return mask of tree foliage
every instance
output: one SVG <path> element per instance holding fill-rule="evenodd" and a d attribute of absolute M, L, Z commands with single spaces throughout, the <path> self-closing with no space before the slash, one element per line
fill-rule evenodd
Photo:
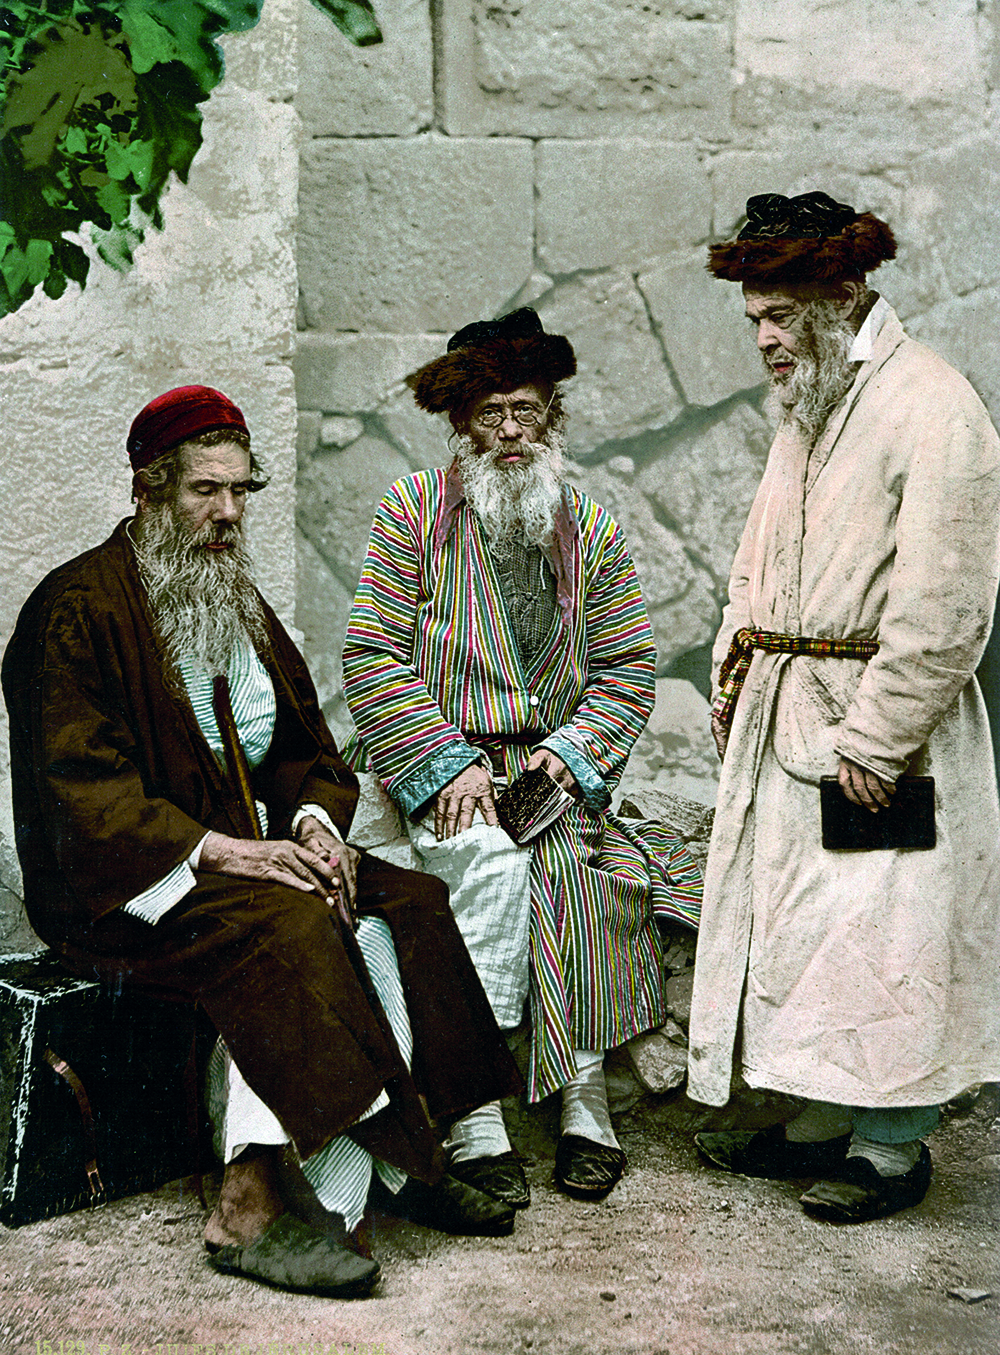
<path fill-rule="evenodd" d="M 147 226 L 162 227 L 159 201 L 172 171 L 184 182 L 202 141 L 201 104 L 223 77 L 223 59 L 217 36 L 252 28 L 260 18 L 263 0 L 2 0 L 0 7 L 0 63 L 5 91 L 0 139 L 0 315 L 14 311 L 41 285 L 50 297 L 62 296 L 69 280 L 85 285 L 90 260 L 73 237 L 89 224 L 102 258 L 117 268 L 127 268 Z M 368 0 L 312 0 L 358 46 L 382 40 Z"/>

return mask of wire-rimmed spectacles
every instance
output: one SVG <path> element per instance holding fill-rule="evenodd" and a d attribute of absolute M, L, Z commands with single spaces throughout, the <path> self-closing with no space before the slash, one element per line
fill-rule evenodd
<path fill-rule="evenodd" d="M 510 416 L 520 425 L 526 428 L 535 427 L 542 423 L 552 402 L 551 399 L 544 409 L 527 402 L 520 402 L 509 407 L 489 405 L 474 415 L 474 421 L 487 428 L 497 428 Z"/>

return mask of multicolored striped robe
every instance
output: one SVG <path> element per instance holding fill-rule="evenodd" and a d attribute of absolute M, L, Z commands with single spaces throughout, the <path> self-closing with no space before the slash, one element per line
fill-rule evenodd
<path fill-rule="evenodd" d="M 457 466 L 414 474 L 394 484 L 378 508 L 344 646 L 344 690 L 357 729 L 344 754 L 360 766 L 365 756 L 403 812 L 417 818 L 441 788 L 482 756 L 465 735 L 519 736 L 538 730 L 538 739 L 504 745 L 508 776 L 517 776 L 538 743 L 552 750 L 571 768 L 583 798 L 534 843 L 529 949 L 533 1037 L 528 1089 L 533 1100 L 558 1089 L 577 1073 L 573 1050 L 611 1048 L 665 1020 L 657 915 L 696 925 L 701 891 L 701 873 L 679 840 L 659 826 L 615 819 L 606 809 L 633 744 L 649 717 L 654 701 L 655 647 L 636 575 L 622 532 L 603 508 L 575 488 L 565 488 L 552 555 L 559 605 L 549 636 L 530 663 L 522 660 L 484 532 L 466 502 Z"/>

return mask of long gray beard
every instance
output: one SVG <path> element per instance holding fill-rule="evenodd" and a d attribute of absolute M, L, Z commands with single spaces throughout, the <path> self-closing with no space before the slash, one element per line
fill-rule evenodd
<path fill-rule="evenodd" d="M 182 659 L 212 676 L 227 672 L 232 655 L 250 639 L 258 653 L 267 645 L 267 630 L 263 609 L 254 584 L 252 565 L 240 526 L 218 527 L 209 522 L 194 536 L 175 518 L 170 504 L 164 504 L 143 512 L 137 521 L 135 538 L 140 571 L 155 621 L 165 643 L 166 657 L 176 679 Z M 228 551 L 214 555 L 203 548 L 205 543 L 214 539 L 233 543 Z"/>
<path fill-rule="evenodd" d="M 478 452 L 472 439 L 466 435 L 459 435 L 455 454 L 460 468 L 467 499 L 482 524 L 491 548 L 502 550 L 516 540 L 542 547 L 551 546 L 555 517 L 561 500 L 565 440 L 560 430 L 547 431 L 545 441 L 518 445 L 528 458 L 525 462 L 509 466 L 498 459 L 504 447 Z"/>
<path fill-rule="evenodd" d="M 796 358 L 793 373 L 785 383 L 776 381 L 769 367 L 765 365 L 771 388 L 766 404 L 768 413 L 777 420 L 783 413 L 794 419 L 811 445 L 816 442 L 832 411 L 853 383 L 856 367 L 847 357 L 856 336 L 851 324 L 837 315 L 834 303 L 817 301 L 810 304 L 805 318 L 802 349 Z"/>

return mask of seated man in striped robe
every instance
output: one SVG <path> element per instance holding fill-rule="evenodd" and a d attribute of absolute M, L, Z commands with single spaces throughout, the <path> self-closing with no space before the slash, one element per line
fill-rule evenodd
<path fill-rule="evenodd" d="M 575 1198 L 600 1199 L 617 1184 L 626 1161 L 610 1121 L 603 1070 L 604 1051 L 665 1021 L 657 916 L 696 925 L 701 875 L 679 840 L 657 827 L 619 820 L 608 812 L 611 794 L 653 707 L 656 654 L 639 584 L 622 532 L 602 507 L 564 481 L 561 382 L 575 373 L 575 356 L 566 337 L 546 334 L 536 313 L 527 307 L 501 319 L 469 325 L 451 339 L 447 352 L 413 377 L 417 404 L 428 412 L 448 412 L 457 449 L 451 466 L 411 475 L 392 486 L 377 511 L 344 646 L 344 690 L 357 729 L 344 753 L 357 766 L 370 765 L 403 812 L 422 867 L 448 882 L 453 909 L 501 1027 L 518 1026 L 528 996 L 533 1030 L 529 1074 L 531 1100 L 562 1091 L 562 1121 L 555 1170 L 557 1185 Z M 508 1141 L 498 1104 L 456 1123 L 447 1144 L 451 1172 L 517 1207 L 529 1203 L 525 1177 Z M 530 768 L 543 768 L 572 798 L 565 812 L 526 846 L 517 846 L 497 823 L 497 789 Z"/>
<path fill-rule="evenodd" d="M 296 1290 L 347 1297 L 370 1291 L 380 1267 L 348 1237 L 361 1220 L 375 1169 L 385 1205 L 451 1232 L 510 1233 L 514 1212 L 443 1173 L 443 1158 L 429 1116 L 451 1118 L 522 1085 L 436 879 L 395 869 L 346 845 L 358 784 L 335 748 L 301 656 L 253 584 L 242 521 L 247 496 L 264 486 L 240 409 L 219 392 L 197 385 L 167 392 L 139 413 L 128 436 L 138 514 L 120 523 L 109 540 L 47 576 L 24 606 L 3 663 L 3 686 L 10 713 L 14 804 L 28 918 L 74 973 L 201 1005 L 221 1036 L 210 1077 L 226 1171 L 204 1238 L 215 1268 Z M 280 1194 L 279 1156 L 288 1147 L 315 1193 L 310 1224 L 287 1211 Z"/>

